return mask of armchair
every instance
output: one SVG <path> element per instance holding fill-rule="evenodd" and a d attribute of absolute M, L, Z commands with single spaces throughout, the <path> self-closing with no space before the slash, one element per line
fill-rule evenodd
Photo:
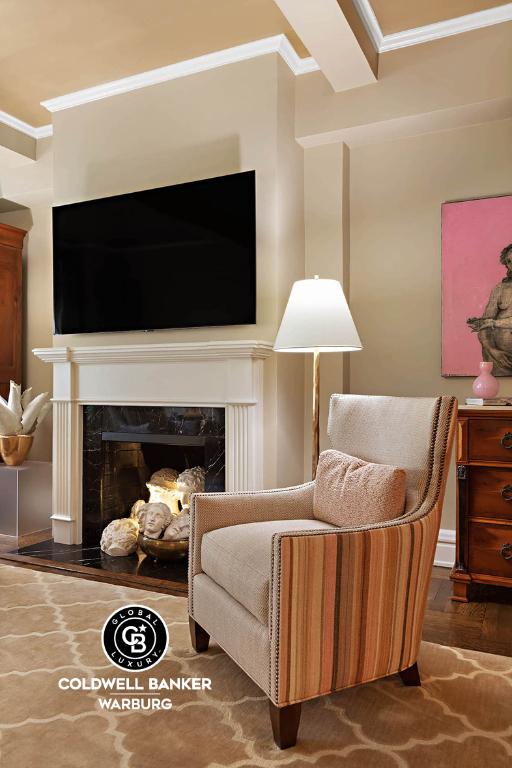
<path fill-rule="evenodd" d="M 189 575 L 189 613 L 192 644 L 198 653 L 207 650 L 210 634 L 268 696 L 274 740 L 283 749 L 296 743 L 301 702 L 399 672 L 405 685 L 421 685 L 417 663 L 429 581 L 436 545 L 455 423 L 456 400 L 450 397 L 428 398 L 405 398 L 332 395 L 328 431 L 332 447 L 365 460 L 399 466 L 407 471 L 406 511 L 399 519 L 351 528 L 339 528 L 313 518 L 313 482 L 291 488 L 251 493 L 196 494 L 192 500 Z"/>

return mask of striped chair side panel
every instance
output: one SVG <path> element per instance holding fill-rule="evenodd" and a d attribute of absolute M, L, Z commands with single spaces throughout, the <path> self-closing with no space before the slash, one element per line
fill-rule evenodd
<path fill-rule="evenodd" d="M 394 673 L 416 662 L 440 516 L 436 508 L 428 515 L 411 523 L 365 531 L 316 535 L 282 536 L 281 551 L 277 699 L 281 705 L 311 698 Z"/>

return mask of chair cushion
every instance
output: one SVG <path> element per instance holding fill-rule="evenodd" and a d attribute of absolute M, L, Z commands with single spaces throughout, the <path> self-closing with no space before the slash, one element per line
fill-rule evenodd
<path fill-rule="evenodd" d="M 413 512 L 422 501 L 431 479 L 431 457 L 432 443 L 440 402 L 438 398 L 402 397 L 332 394 L 331 399 L 328 424 L 328 431 L 331 447 L 352 456 L 356 456 L 366 461 L 396 466 L 405 469 L 407 477 L 407 496 L 405 513 Z"/>
<path fill-rule="evenodd" d="M 218 529 L 207 533 L 202 537 L 201 548 L 201 565 L 204 572 L 241 604 L 263 624 L 268 624 L 269 606 L 269 588 L 271 565 L 272 537 L 274 533 L 293 531 L 328 529 L 334 527 L 327 523 L 313 519 L 294 519 L 241 524 Z"/>
<path fill-rule="evenodd" d="M 404 511 L 406 495 L 406 472 L 402 469 L 390 465 L 370 463 L 336 450 L 326 450 L 320 456 L 315 483 L 313 505 L 313 515 L 318 519 L 339 527 L 350 527 L 382 522 L 396 518 L 402 515 Z"/>

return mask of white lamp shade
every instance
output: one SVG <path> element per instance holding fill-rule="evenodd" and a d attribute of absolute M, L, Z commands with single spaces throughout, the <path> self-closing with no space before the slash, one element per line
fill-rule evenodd
<path fill-rule="evenodd" d="M 286 309 L 274 345 L 274 350 L 284 352 L 332 352 L 355 351 L 363 348 L 340 283 L 336 280 L 315 278 L 297 281 L 293 285 Z"/>

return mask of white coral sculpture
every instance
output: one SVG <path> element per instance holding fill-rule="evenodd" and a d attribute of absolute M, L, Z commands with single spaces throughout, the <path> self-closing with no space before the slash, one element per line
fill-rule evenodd
<path fill-rule="evenodd" d="M 9 396 L 7 401 L 0 395 L 0 435 L 7 436 L 34 434 L 37 428 L 41 423 L 51 408 L 48 393 L 41 393 L 32 399 L 32 389 L 30 388 L 21 393 L 21 387 L 11 380 Z"/>

